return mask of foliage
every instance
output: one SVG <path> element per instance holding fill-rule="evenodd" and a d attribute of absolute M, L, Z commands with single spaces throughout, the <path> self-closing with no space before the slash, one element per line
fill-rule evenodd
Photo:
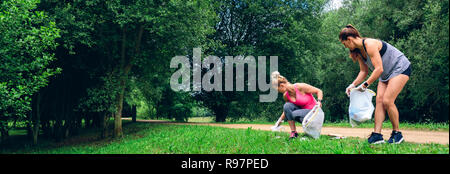
<path fill-rule="evenodd" d="M 59 29 L 56 28 L 55 22 L 50 20 L 46 13 L 42 11 L 36 11 L 36 4 L 40 2 L 36 0 L 29 1 L 25 0 L 7 0 L 0 3 L 0 78 L 0 129 L 3 136 L 7 136 L 7 132 L 10 128 L 8 122 L 20 120 L 21 121 L 25 120 L 27 114 L 31 109 L 31 105 L 32 95 L 36 93 L 39 89 L 47 85 L 50 77 L 60 72 L 60 69 L 49 67 L 50 62 L 55 60 L 53 51 L 57 45 L 55 39 L 60 38 Z"/>
<path fill-rule="evenodd" d="M 160 98 L 163 85 L 170 75 L 169 66 L 170 58 L 178 54 L 185 55 L 194 47 L 202 46 L 206 34 L 213 32 L 211 25 L 214 21 L 214 14 L 210 7 L 209 1 L 182 1 L 178 0 L 164 1 L 141 0 L 129 1 L 116 0 L 112 1 L 90 0 L 77 0 L 69 2 L 50 0 L 44 0 L 39 4 L 39 8 L 48 11 L 55 20 L 62 33 L 63 39 L 59 40 L 60 45 L 57 57 L 62 60 L 56 65 L 71 70 L 63 72 L 64 76 L 73 76 L 83 78 L 84 84 L 80 85 L 81 92 L 72 98 L 77 101 L 76 105 L 81 113 L 76 114 L 83 114 L 87 120 L 93 119 L 88 112 L 110 112 L 115 109 L 115 135 L 121 136 L 121 116 L 124 103 L 133 104 L 142 103 L 135 100 L 144 100 L 152 109 Z M 57 121 L 65 119 L 64 112 L 53 118 Z M 68 81 L 55 82 L 55 86 L 67 86 Z M 76 74 L 81 71 L 83 75 Z M 136 94 L 134 98 L 129 96 Z"/>
<path fill-rule="evenodd" d="M 410 60 L 412 64 L 413 73 L 404 93 L 398 98 L 402 99 L 404 107 L 400 108 L 415 120 L 431 121 L 440 121 L 438 122 L 448 121 L 449 107 L 449 16 L 448 1 L 438 1 L 428 0 L 419 9 L 423 11 L 423 23 L 419 29 L 411 30 L 406 37 L 399 39 L 395 43 L 401 51 L 402 49 Z"/>
<path fill-rule="evenodd" d="M 78 111 L 85 112 L 91 112 L 110 113 L 114 113 L 117 109 L 115 104 L 114 106 L 114 103 L 116 95 L 114 95 L 115 86 L 117 85 L 117 80 L 111 79 L 114 77 L 108 76 L 110 77 L 105 77 L 101 78 L 103 82 L 104 83 L 99 83 L 97 87 L 88 88 L 87 91 L 87 96 L 80 99 L 78 107 Z"/>

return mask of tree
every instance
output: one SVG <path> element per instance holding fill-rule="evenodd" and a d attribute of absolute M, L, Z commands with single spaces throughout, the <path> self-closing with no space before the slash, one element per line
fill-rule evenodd
<path fill-rule="evenodd" d="M 3 139 L 8 135 L 8 131 L 11 127 L 10 122 L 22 121 L 26 121 L 27 114 L 31 109 L 31 104 L 32 96 L 41 88 L 47 85 L 50 77 L 61 71 L 57 68 L 50 68 L 49 65 L 55 59 L 53 51 L 57 45 L 55 39 L 59 38 L 59 31 L 56 27 L 55 22 L 50 20 L 48 16 L 43 11 L 35 11 L 38 0 L 7 0 L 0 3 L 0 61 L 0 130 Z M 33 118 L 33 121 L 38 123 L 34 126 L 38 125 L 39 118 Z"/>
<path fill-rule="evenodd" d="M 398 109 L 408 114 L 409 119 L 421 121 L 443 122 L 448 121 L 449 107 L 449 77 L 448 79 L 449 69 L 449 5 L 448 0 L 444 1 L 439 1 L 431 0 L 425 2 L 425 4 L 417 7 L 417 11 L 422 11 L 423 15 L 419 18 L 423 19 L 423 22 L 416 21 L 418 27 L 409 30 L 405 37 L 397 39 L 394 43 L 408 57 L 411 62 L 413 70 L 409 83 L 405 88 L 405 92 L 398 98 L 402 100 L 403 105 Z M 407 17 L 403 20 L 415 20 Z M 404 23 L 400 23 L 402 27 Z"/>
<path fill-rule="evenodd" d="M 59 41 L 66 51 L 60 56 L 68 60 L 76 55 L 80 55 L 74 59 L 79 59 L 78 66 L 85 66 L 90 77 L 105 77 L 111 75 L 117 82 L 111 91 L 97 92 L 104 93 L 112 92 L 115 96 L 114 107 L 115 108 L 114 117 L 115 121 L 114 136 L 121 137 L 122 133 L 121 117 L 126 87 L 132 77 L 141 78 L 151 77 L 157 73 L 161 73 L 161 80 L 166 81 L 170 68 L 161 65 L 168 65 L 170 58 L 176 55 L 186 55 L 193 47 L 202 46 L 205 36 L 213 31 L 210 27 L 214 18 L 213 12 L 208 1 L 183 1 L 179 0 L 165 1 L 140 0 L 128 1 L 117 0 L 111 1 L 92 0 L 88 1 L 77 0 L 72 2 L 66 2 L 47 0 L 39 6 L 53 15 L 62 31 L 63 39 Z M 95 89 L 106 90 L 101 87 Z M 89 62 L 99 62 L 95 64 Z"/>

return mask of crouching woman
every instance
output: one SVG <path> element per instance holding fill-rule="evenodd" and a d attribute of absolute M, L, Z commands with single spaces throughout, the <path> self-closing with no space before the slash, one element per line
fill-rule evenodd
<path fill-rule="evenodd" d="M 290 138 L 295 138 L 299 136 L 296 130 L 295 121 L 302 123 L 303 119 L 313 108 L 317 104 L 322 108 L 323 91 L 315 87 L 305 83 L 291 83 L 277 71 L 276 71 L 271 74 L 271 79 L 273 87 L 283 94 L 283 97 L 286 102 L 283 107 L 283 112 L 280 117 L 280 120 L 284 120 L 287 119 L 291 130 Z M 316 101 L 313 95 L 314 94 L 317 96 L 318 100 Z"/>

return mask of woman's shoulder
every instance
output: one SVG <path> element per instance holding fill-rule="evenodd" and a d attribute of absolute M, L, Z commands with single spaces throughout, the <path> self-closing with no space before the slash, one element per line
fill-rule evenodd
<path fill-rule="evenodd" d="M 300 89 L 308 85 L 309 84 L 303 83 L 295 83 L 294 85 L 299 89 Z"/>
<path fill-rule="evenodd" d="M 303 92 L 305 89 L 306 88 L 310 86 L 312 86 L 306 83 L 295 83 L 295 85 L 298 91 Z"/>
<path fill-rule="evenodd" d="M 376 46 L 377 48 L 379 44 L 382 44 L 382 41 L 378 39 L 370 38 L 365 38 L 364 41 L 364 45 L 367 47 Z"/>

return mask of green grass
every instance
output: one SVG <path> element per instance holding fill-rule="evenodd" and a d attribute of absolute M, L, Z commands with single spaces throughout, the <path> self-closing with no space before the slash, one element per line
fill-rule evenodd
<path fill-rule="evenodd" d="M 447 123 L 413 123 L 401 122 L 400 125 L 400 129 L 418 130 L 437 131 L 449 131 L 449 124 Z M 271 122 L 260 120 L 256 120 L 240 119 L 240 120 L 232 122 L 228 121 L 223 124 L 272 124 L 272 125 L 276 122 Z M 343 120 L 339 122 L 324 122 L 324 126 L 327 127 L 346 127 L 351 128 L 351 126 L 348 120 Z M 214 118 L 212 117 L 192 117 L 187 121 L 192 122 L 214 123 Z M 375 123 L 371 120 L 363 123 L 358 126 L 358 128 L 373 128 Z M 388 129 L 392 129 L 392 124 L 388 121 L 390 120 L 386 120 L 383 124 L 383 128 Z M 284 121 L 283 125 L 287 125 L 286 121 L 285 123 Z"/>
<path fill-rule="evenodd" d="M 45 142 L 36 147 L 27 146 L 17 149 L 12 150 L 4 147 L 0 148 L 0 153 L 14 153 L 63 154 L 449 154 L 449 146 L 438 144 L 424 144 L 404 143 L 397 145 L 388 144 L 374 145 L 367 144 L 366 139 L 353 138 L 339 139 L 330 139 L 330 137 L 322 135 L 318 140 L 308 138 L 302 141 L 300 138 L 293 140 L 288 140 L 288 133 L 280 132 L 261 131 L 249 129 L 235 129 L 195 125 L 172 125 L 141 123 L 136 123 L 124 122 L 124 138 L 97 140 L 98 133 L 91 132 L 85 132 L 78 136 L 71 138 L 59 143 Z"/>

